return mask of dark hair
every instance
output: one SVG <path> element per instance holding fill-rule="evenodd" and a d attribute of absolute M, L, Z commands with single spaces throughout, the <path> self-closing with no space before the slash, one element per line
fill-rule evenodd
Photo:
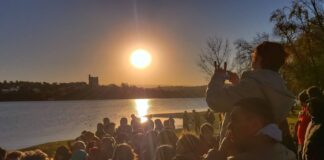
<path fill-rule="evenodd" d="M 137 158 L 137 156 L 133 150 L 133 148 L 129 145 L 125 143 L 124 143 L 117 145 L 114 151 L 113 155 L 112 160 L 136 160 Z"/>
<path fill-rule="evenodd" d="M 69 160 L 71 157 L 71 153 L 65 146 L 61 146 L 57 148 L 55 153 L 54 160 Z M 62 157 L 62 159 L 57 158 L 59 157 Z"/>
<path fill-rule="evenodd" d="M 245 98 L 235 103 L 234 107 L 235 106 L 238 107 L 243 110 L 256 115 L 263 119 L 264 125 L 275 122 L 274 121 L 274 115 L 271 106 L 264 100 L 260 98 Z"/>
<path fill-rule="evenodd" d="M 186 133 L 182 135 L 177 142 L 176 146 L 176 150 L 177 154 L 182 154 L 195 153 L 199 152 L 200 141 L 198 137 L 190 133 Z"/>
<path fill-rule="evenodd" d="M 303 90 L 303 91 L 299 93 L 298 98 L 299 101 L 303 103 L 306 103 L 308 101 L 309 97 L 306 91 L 307 90 Z"/>
<path fill-rule="evenodd" d="M 312 86 L 307 89 L 307 93 L 310 99 L 311 98 L 319 98 L 323 97 L 323 95 L 320 88 L 316 86 Z"/>
<path fill-rule="evenodd" d="M 324 120 L 324 101 L 322 99 L 318 98 L 311 98 L 309 101 L 309 113 L 314 117 L 317 119 Z"/>
<path fill-rule="evenodd" d="M 255 53 L 256 55 L 261 57 L 261 66 L 263 69 L 267 69 L 275 71 L 279 71 L 280 67 L 284 64 L 287 57 L 287 53 L 285 52 L 284 48 L 281 44 L 274 42 L 264 41 L 264 42 L 257 46 L 255 50 Z"/>
<path fill-rule="evenodd" d="M 29 151 L 25 152 L 25 156 L 21 159 L 24 160 L 47 160 L 49 159 L 47 154 L 42 151 L 38 149 L 37 150 L 31 151 Z"/>
<path fill-rule="evenodd" d="M 21 159 L 24 155 L 24 153 L 20 151 L 12 151 L 14 152 L 10 152 L 7 156 L 6 160 L 14 160 Z"/>
<path fill-rule="evenodd" d="M 203 123 L 205 124 L 201 125 L 200 130 L 201 133 L 205 132 L 207 130 L 214 131 L 214 129 L 212 125 L 208 123 Z"/>
<path fill-rule="evenodd" d="M 155 160 L 170 160 L 174 157 L 176 153 L 174 147 L 171 145 L 163 145 L 159 146 L 156 150 L 155 156 Z"/>

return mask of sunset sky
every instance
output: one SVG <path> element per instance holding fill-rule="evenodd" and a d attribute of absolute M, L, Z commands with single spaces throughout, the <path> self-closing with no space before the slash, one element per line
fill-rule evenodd
<path fill-rule="evenodd" d="M 272 25 L 269 21 L 270 14 L 274 10 L 289 4 L 289 0 L 157 0 L 57 0 L 53 1 L 35 0 L 14 1 L 10 0 L 2 0 L 0 6 L 0 81 L 11 80 L 60 82 L 87 81 L 88 74 L 99 76 L 100 83 L 105 84 L 126 82 L 137 85 L 204 85 L 208 82 L 197 65 L 198 55 L 205 44 L 207 38 L 214 35 L 228 39 L 232 42 L 239 38 L 250 39 L 260 32 L 272 33 Z M 151 52 L 152 62 L 150 66 L 144 69 L 138 69 L 132 66 L 129 60 L 130 55 L 136 48 L 142 48 Z"/>

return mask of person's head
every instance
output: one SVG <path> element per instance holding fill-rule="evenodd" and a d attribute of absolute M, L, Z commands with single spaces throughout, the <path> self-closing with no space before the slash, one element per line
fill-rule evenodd
<path fill-rule="evenodd" d="M 114 138 L 112 137 L 105 137 L 102 139 L 102 143 L 100 144 L 100 148 L 101 152 L 106 154 L 107 156 L 107 158 L 112 158 L 112 156 L 116 142 Z"/>
<path fill-rule="evenodd" d="M 117 145 L 117 146 L 114 151 L 113 155 L 112 160 L 136 160 L 136 155 L 133 150 L 131 146 L 125 143 L 124 143 Z"/>
<path fill-rule="evenodd" d="M 97 131 L 103 131 L 104 129 L 104 125 L 102 123 L 98 123 L 97 126 Z"/>
<path fill-rule="evenodd" d="M 12 152 L 11 152 L 7 155 L 6 160 L 21 160 L 23 158 L 24 154 L 23 152 L 19 151 L 14 151 Z"/>
<path fill-rule="evenodd" d="M 0 147 L 0 160 L 5 160 L 7 155 L 7 151 L 4 149 Z"/>
<path fill-rule="evenodd" d="M 234 108 L 230 116 L 230 120 L 228 126 L 228 131 L 230 134 L 230 138 L 232 138 L 233 142 L 234 142 L 239 145 L 243 145 L 247 142 L 251 141 L 251 137 L 252 139 L 257 133 L 260 129 L 269 124 L 274 122 L 274 118 L 272 109 L 269 104 L 265 100 L 258 98 L 245 98 L 235 103 Z"/>
<path fill-rule="evenodd" d="M 306 90 L 303 90 L 303 91 L 299 93 L 298 98 L 299 101 L 302 107 L 306 106 L 307 102 L 309 98 L 308 94 L 307 94 Z"/>
<path fill-rule="evenodd" d="M 71 153 L 68 148 L 64 146 L 61 146 L 57 148 L 55 153 L 54 160 L 69 160 L 71 156 Z"/>
<path fill-rule="evenodd" d="M 171 145 L 175 147 L 176 145 L 176 143 L 178 139 L 177 135 L 171 130 L 162 130 L 158 135 L 158 140 L 160 145 L 162 145 L 166 144 Z"/>
<path fill-rule="evenodd" d="M 144 139 L 145 137 L 144 141 L 148 147 L 155 148 L 158 146 L 158 133 L 155 131 L 151 130 L 146 133 Z"/>
<path fill-rule="evenodd" d="M 77 141 L 73 143 L 72 146 L 72 150 L 73 152 L 79 150 L 85 150 L 86 148 L 86 144 L 82 141 Z"/>
<path fill-rule="evenodd" d="M 164 128 L 169 129 L 170 129 L 170 121 L 168 120 L 164 120 L 163 123 Z"/>
<path fill-rule="evenodd" d="M 164 127 L 163 126 L 161 119 L 156 119 L 154 120 L 155 128 L 156 128 L 160 130 Z"/>
<path fill-rule="evenodd" d="M 185 133 L 179 139 L 176 144 L 176 153 L 181 155 L 190 153 L 199 154 L 200 150 L 199 148 L 200 146 L 200 142 L 198 138 L 194 135 L 193 134 Z"/>
<path fill-rule="evenodd" d="M 42 151 L 38 149 L 37 150 L 31 151 L 29 151 L 25 152 L 25 154 L 22 159 L 23 160 L 48 160 L 49 158 L 47 154 Z"/>
<path fill-rule="evenodd" d="M 155 158 L 153 159 L 158 160 L 172 160 L 172 159 L 175 155 L 176 153 L 174 147 L 170 145 L 162 145 L 158 147 L 155 154 Z"/>
<path fill-rule="evenodd" d="M 110 119 L 107 117 L 106 116 L 103 120 L 103 124 L 106 125 L 108 125 L 110 123 Z"/>
<path fill-rule="evenodd" d="M 127 118 L 123 117 L 120 119 L 120 126 L 126 126 L 128 122 Z"/>
<path fill-rule="evenodd" d="M 200 128 L 200 130 L 201 136 L 207 139 L 208 139 L 212 138 L 214 133 L 214 129 L 211 124 L 207 123 L 204 123 Z"/>
<path fill-rule="evenodd" d="M 192 111 L 192 112 L 196 112 L 194 108 Z"/>
<path fill-rule="evenodd" d="M 311 116 L 317 119 L 318 120 L 324 120 L 324 103 L 322 99 L 318 98 L 311 98 L 309 101 L 308 106 L 308 110 Z"/>
<path fill-rule="evenodd" d="M 133 114 L 131 114 L 131 118 L 134 119 L 136 119 L 136 116 Z"/>
<path fill-rule="evenodd" d="M 285 52 L 284 48 L 281 44 L 274 42 L 264 41 L 264 42 L 257 46 L 254 51 L 252 55 L 252 68 L 255 69 L 268 69 L 273 71 L 278 72 L 281 67 L 285 62 L 287 57 L 287 53 Z"/>
<path fill-rule="evenodd" d="M 323 96 L 323 95 L 320 88 L 316 86 L 311 86 L 313 87 L 309 87 L 307 90 L 307 93 L 310 99 L 313 98 L 322 98 Z"/>

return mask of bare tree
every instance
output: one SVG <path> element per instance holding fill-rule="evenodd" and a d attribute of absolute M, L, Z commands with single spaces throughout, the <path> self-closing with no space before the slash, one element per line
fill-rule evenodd
<path fill-rule="evenodd" d="M 213 75 L 214 71 L 214 62 L 215 62 L 219 65 L 221 65 L 225 63 L 223 62 L 231 63 L 231 61 L 229 61 L 231 57 L 231 51 L 232 49 L 230 44 L 228 40 L 223 40 L 225 39 L 215 36 L 207 39 L 206 43 L 206 47 L 202 49 L 201 53 L 199 54 L 199 58 L 198 65 L 202 70 L 208 77 Z"/>

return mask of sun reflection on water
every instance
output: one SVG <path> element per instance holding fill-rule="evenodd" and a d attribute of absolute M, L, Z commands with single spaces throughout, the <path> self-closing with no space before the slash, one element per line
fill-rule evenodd
<path fill-rule="evenodd" d="M 147 121 L 147 117 L 144 117 L 147 115 L 149 107 L 150 107 L 149 103 L 149 99 L 135 99 L 135 104 L 136 106 L 137 116 L 141 118 L 141 122 L 143 122 Z"/>

